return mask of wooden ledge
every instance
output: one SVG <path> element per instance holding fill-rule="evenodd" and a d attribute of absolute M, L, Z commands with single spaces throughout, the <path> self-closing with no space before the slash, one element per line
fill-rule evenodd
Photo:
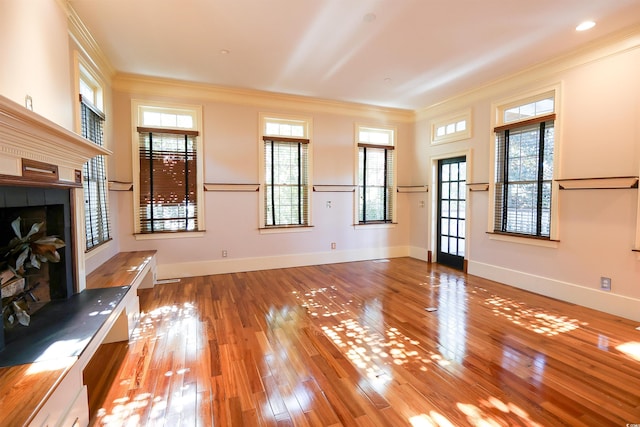
<path fill-rule="evenodd" d="M 78 358 L 70 357 L 69 358 L 59 359 L 54 362 L 41 362 L 4 368 L 0 368 L 0 407 L 12 409 L 0 411 L 0 426 L 27 426 L 33 419 L 53 390 L 76 362 Z"/>
<path fill-rule="evenodd" d="M 397 186 L 396 192 L 401 193 L 414 193 L 418 192 L 419 193 L 428 192 L 428 186 L 426 185 L 406 185 L 401 186 Z"/>
<path fill-rule="evenodd" d="M 87 289 L 94 289 L 111 287 L 130 286 L 135 286 L 137 281 L 142 280 L 148 266 L 150 267 L 152 262 L 155 262 L 155 250 L 148 251 L 120 252 L 111 258 L 87 276 L 86 281 L 86 285 Z"/>
<path fill-rule="evenodd" d="M 337 184 L 333 185 L 329 184 L 322 184 L 320 185 L 313 185 L 313 191 L 316 192 L 354 192 L 357 187 L 354 185 L 343 185 Z"/>
<path fill-rule="evenodd" d="M 560 190 L 576 190 L 599 189 L 623 189 L 638 188 L 638 181 L 640 179 L 636 176 L 627 176 L 623 177 L 606 177 L 584 178 L 560 179 L 554 180 L 558 182 Z"/>
<path fill-rule="evenodd" d="M 257 192 L 260 186 L 259 184 L 225 183 L 204 183 L 204 189 L 209 192 L 213 191 L 218 192 Z"/>
<path fill-rule="evenodd" d="M 84 316 L 97 319 L 91 327 L 96 333 L 88 337 L 86 328 L 81 331 L 83 335 L 78 340 L 78 345 L 71 356 L 62 354 L 46 360 L 0 368 L 0 407 L 12 409 L 0 412 L 0 426 L 28 426 L 37 420 L 41 421 L 41 412 L 51 397 L 56 393 L 63 383 L 71 384 L 72 390 L 82 388 L 82 369 L 91 358 L 102 341 L 108 338 L 117 321 L 124 315 L 126 300 L 137 288 L 146 285 L 148 280 L 153 286 L 154 274 L 147 274 L 155 264 L 155 251 L 120 252 L 87 276 L 87 289 L 67 300 L 56 302 L 60 305 L 67 303 L 75 304 L 88 302 L 92 304 L 83 304 Z M 77 320 L 79 313 L 68 324 L 73 333 L 83 328 L 86 321 Z M 52 328 L 58 339 L 62 340 L 58 326 L 52 324 Z M 55 311 L 55 301 L 48 305 Z M 39 319 L 35 315 L 31 322 L 35 322 Z M 47 420 L 54 423 L 61 420 Z"/>

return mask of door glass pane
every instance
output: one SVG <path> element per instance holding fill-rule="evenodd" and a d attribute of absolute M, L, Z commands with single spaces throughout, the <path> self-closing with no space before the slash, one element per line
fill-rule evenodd
<path fill-rule="evenodd" d="M 451 183 L 450 184 L 450 198 L 453 199 L 458 199 L 458 184 L 457 182 L 453 182 Z"/>
<path fill-rule="evenodd" d="M 445 164 L 443 165 L 442 166 L 441 177 L 442 181 L 450 181 L 450 168 L 449 164 Z"/>
<path fill-rule="evenodd" d="M 449 216 L 453 218 L 458 218 L 458 201 L 451 201 L 450 204 L 450 214 Z"/>
<path fill-rule="evenodd" d="M 441 251 L 447 253 L 449 252 L 448 245 L 449 238 L 446 236 L 442 236 L 441 239 Z"/>
<path fill-rule="evenodd" d="M 464 248 L 465 244 L 464 243 L 464 239 L 460 238 L 459 240 L 458 238 L 458 248 L 457 255 L 460 256 L 464 256 Z"/>
<path fill-rule="evenodd" d="M 441 203 L 441 216 L 444 217 L 449 217 L 449 202 L 444 200 Z"/>
<path fill-rule="evenodd" d="M 444 235 L 448 235 L 449 233 L 449 223 L 447 219 L 442 219 L 441 222 L 441 234 Z"/>
<path fill-rule="evenodd" d="M 449 240 L 449 253 L 454 254 L 458 253 L 457 252 L 457 241 L 458 239 L 454 237 L 450 237 Z"/>
<path fill-rule="evenodd" d="M 454 219 L 450 219 L 449 222 L 449 233 L 447 233 L 451 236 L 458 236 L 457 227 L 457 220 Z"/>

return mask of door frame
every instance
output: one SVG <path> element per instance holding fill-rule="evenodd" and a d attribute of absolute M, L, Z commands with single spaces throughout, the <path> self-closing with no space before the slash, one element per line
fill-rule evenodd
<path fill-rule="evenodd" d="M 470 248 L 469 239 L 471 228 L 470 219 L 470 209 L 468 185 L 471 181 L 472 173 L 472 149 L 458 150 L 430 156 L 430 183 L 431 181 L 430 189 L 431 195 L 428 215 L 429 229 L 430 234 L 428 252 L 431 256 L 432 262 L 437 262 L 437 232 L 438 194 L 439 190 L 438 185 L 438 164 L 439 160 L 465 156 L 466 158 L 466 166 L 467 182 L 465 210 L 465 246 L 464 267 L 463 271 L 466 272 L 467 261 L 470 257 L 469 246 Z"/>

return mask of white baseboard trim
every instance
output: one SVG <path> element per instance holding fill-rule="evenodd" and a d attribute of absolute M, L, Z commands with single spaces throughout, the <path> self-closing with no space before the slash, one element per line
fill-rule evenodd
<path fill-rule="evenodd" d="M 588 288 L 574 284 L 492 265 L 469 260 L 468 265 L 468 274 L 474 275 L 539 294 L 604 312 L 640 322 L 640 299 L 628 297 L 609 292 Z"/>
<path fill-rule="evenodd" d="M 399 247 L 374 248 L 346 251 L 337 251 L 273 256 L 250 258 L 230 258 L 206 261 L 174 263 L 170 264 L 164 263 L 157 263 L 157 276 L 159 280 L 241 272 L 316 265 L 359 261 L 410 256 L 411 250 L 407 245 Z"/>
<path fill-rule="evenodd" d="M 409 256 L 412 258 L 418 259 L 427 262 L 428 260 L 428 255 L 429 251 L 425 248 L 410 246 L 409 249 Z"/>

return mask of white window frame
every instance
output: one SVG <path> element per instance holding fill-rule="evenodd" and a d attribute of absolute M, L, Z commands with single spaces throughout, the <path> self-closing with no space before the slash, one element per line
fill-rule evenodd
<path fill-rule="evenodd" d="M 440 144 L 453 142 L 471 138 L 472 136 L 472 113 L 471 109 L 465 109 L 467 110 L 460 111 L 437 118 L 432 121 L 431 128 L 431 144 Z M 455 128 L 460 127 L 459 123 L 464 123 L 465 125 L 464 129 L 458 130 Z"/>
<path fill-rule="evenodd" d="M 202 122 L 202 105 L 177 104 L 137 99 L 133 99 L 131 103 L 132 123 L 132 154 L 133 188 L 134 234 L 136 240 L 148 240 L 195 237 L 202 237 L 206 229 L 205 222 L 204 171 L 203 172 L 204 160 Z M 139 209 L 140 187 L 140 172 L 139 133 L 136 128 L 140 127 L 151 127 L 159 129 L 178 130 L 189 130 L 198 132 L 196 147 L 197 151 L 196 173 L 197 181 L 197 217 L 198 231 L 183 231 L 172 233 L 163 232 L 159 233 L 140 233 L 140 213 Z M 148 126 L 143 119 L 145 111 L 153 111 L 162 113 L 191 115 L 194 123 L 189 127 L 176 127 L 157 125 Z"/>
<path fill-rule="evenodd" d="M 494 113 L 492 119 L 490 130 L 490 175 L 488 217 L 487 229 L 490 239 L 546 247 L 557 248 L 559 240 L 559 202 L 558 198 L 559 186 L 556 180 L 560 173 L 560 158 L 562 139 L 562 116 L 561 112 L 562 100 L 561 96 L 562 92 L 561 83 L 528 92 L 492 103 L 491 109 Z M 505 121 L 504 116 L 505 111 L 517 106 L 527 104 L 550 96 L 554 97 L 554 112 L 556 116 L 554 123 L 554 149 L 553 172 L 551 196 L 550 235 L 548 239 L 533 236 L 504 234 L 493 233 L 496 215 L 495 208 L 496 152 L 496 139 L 494 128 L 506 124 L 512 124 L 552 113 L 546 113 L 530 116 L 519 120 Z"/>
<path fill-rule="evenodd" d="M 354 181 L 355 185 L 354 198 L 354 202 L 353 223 L 356 228 L 390 228 L 395 226 L 397 215 L 397 166 L 398 160 L 397 131 L 397 127 L 375 124 L 355 123 L 354 128 Z M 391 176 L 393 189 L 390 193 L 391 201 L 391 220 L 388 222 L 375 222 L 361 223 L 359 216 L 360 201 L 359 178 L 359 143 L 371 143 L 373 142 L 361 140 L 360 136 L 362 131 L 366 132 L 368 130 L 386 133 L 390 136 L 388 144 L 376 144 L 381 146 L 388 145 L 393 148 L 394 153 Z"/>
<path fill-rule="evenodd" d="M 74 66 L 75 100 L 74 105 L 77 127 L 77 133 L 82 135 L 82 115 L 80 103 L 80 96 L 86 97 L 89 102 L 101 112 L 104 113 L 105 109 L 104 90 L 105 85 L 95 71 L 76 50 L 74 53 Z M 113 235 L 110 218 L 107 217 L 108 235 L 107 239 L 87 249 L 87 239 L 85 221 L 82 221 L 83 226 L 82 247 L 86 255 L 95 254 L 100 252 L 112 241 Z M 107 188 L 104 195 L 104 202 L 107 208 L 107 216 L 110 215 L 110 209 L 109 192 Z M 105 178 L 108 186 L 108 160 L 107 156 L 102 155 L 104 163 Z M 103 126 L 103 135 L 102 140 L 105 147 L 107 142 L 107 128 L 105 119 Z M 82 82 L 90 89 L 90 93 L 82 89 Z M 86 217 L 86 213 L 83 205 L 82 214 Z M 85 199 L 84 192 L 84 182 L 83 185 L 83 200 Z"/>
<path fill-rule="evenodd" d="M 313 123 L 311 117 L 284 115 L 264 113 L 259 113 L 259 138 L 258 142 L 259 186 L 259 230 L 261 234 L 298 232 L 303 232 L 310 231 L 313 226 L 312 217 L 312 212 L 313 172 L 312 168 L 313 162 L 313 145 L 311 136 Z M 263 137 L 270 137 L 268 136 L 276 137 L 309 139 L 307 150 L 307 167 L 308 179 L 307 206 L 308 208 L 306 225 L 281 226 L 267 226 L 265 220 L 265 213 L 266 169 L 264 161 L 264 142 Z M 286 125 L 302 126 L 302 134 L 297 134 L 293 135 L 286 132 Z M 269 131 L 269 124 L 279 124 L 283 126 L 281 131 Z"/>

